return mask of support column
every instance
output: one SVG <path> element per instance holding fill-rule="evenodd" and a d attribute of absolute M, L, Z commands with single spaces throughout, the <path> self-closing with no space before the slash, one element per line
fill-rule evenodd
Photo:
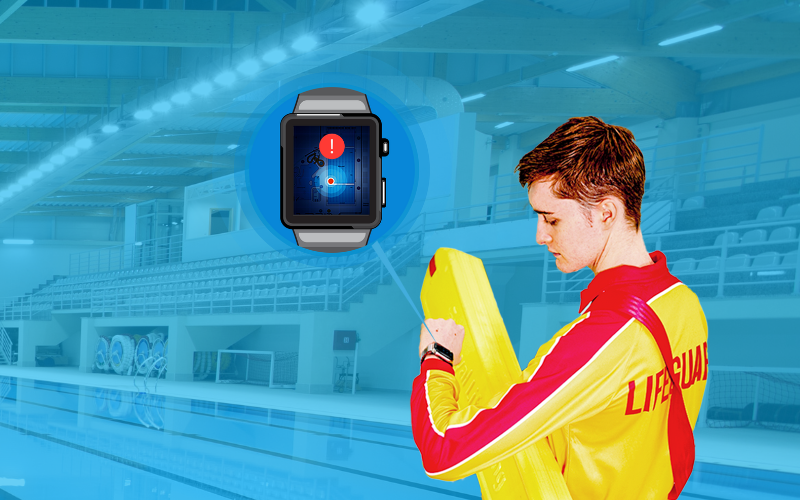
<path fill-rule="evenodd" d="M 195 346 L 189 331 L 186 326 L 186 319 L 182 316 L 170 318 L 168 324 L 168 347 L 167 358 L 168 362 L 166 374 L 166 379 L 174 381 L 193 381 L 193 365 Z"/>
<path fill-rule="evenodd" d="M 296 386 L 296 392 L 313 393 L 331 393 L 333 389 L 333 332 L 336 327 L 333 323 L 325 320 L 332 314 L 315 313 L 317 314 L 300 314 L 300 332 L 298 368 L 298 378 Z"/>
<path fill-rule="evenodd" d="M 79 372 L 92 372 L 96 359 L 95 360 L 97 343 L 100 336 L 95 326 L 95 319 L 90 317 L 82 317 L 81 322 L 80 362 L 79 367 Z"/>
<path fill-rule="evenodd" d="M 663 122 L 659 131 L 658 146 L 673 144 L 672 146 L 659 148 L 655 157 L 647 167 L 651 170 L 655 169 L 659 178 L 669 173 L 675 174 L 675 192 L 678 197 L 690 196 L 702 190 L 702 182 L 703 154 L 701 141 L 685 142 L 699 137 L 698 117 L 677 117 Z M 654 189 L 660 186 L 649 186 Z"/>

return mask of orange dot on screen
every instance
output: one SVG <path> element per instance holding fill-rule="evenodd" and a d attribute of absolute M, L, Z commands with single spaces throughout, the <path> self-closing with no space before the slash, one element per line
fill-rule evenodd
<path fill-rule="evenodd" d="M 334 180 L 333 178 L 329 178 L 328 180 L 328 184 L 332 184 L 330 185 L 334 184 Z"/>

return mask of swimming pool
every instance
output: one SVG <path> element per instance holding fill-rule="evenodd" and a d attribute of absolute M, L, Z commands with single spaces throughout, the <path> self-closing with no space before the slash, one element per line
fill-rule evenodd
<path fill-rule="evenodd" d="M 425 477 L 409 427 L 380 423 L 162 396 L 6 377 L 0 409 L 0 499 L 216 499 L 220 498 L 239 499 L 479 499 L 481 493 L 475 476 L 450 484 Z M 719 500 L 799 498 L 800 478 L 794 475 L 698 463 L 682 498 Z"/>

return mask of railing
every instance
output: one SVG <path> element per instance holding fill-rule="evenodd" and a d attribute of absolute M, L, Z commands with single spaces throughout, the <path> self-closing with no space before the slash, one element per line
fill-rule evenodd
<path fill-rule="evenodd" d="M 4 359 L 0 359 L 0 363 L 4 362 L 9 365 L 11 365 L 13 361 L 13 347 L 12 342 L 9 336 L 4 327 L 0 324 L 0 355 Z"/>
<path fill-rule="evenodd" d="M 295 268 L 258 271 L 256 264 L 239 266 L 229 264 L 186 272 L 189 264 L 181 264 L 177 270 L 169 270 L 160 275 L 137 275 L 127 279 L 118 273 L 82 283 L 52 286 L 34 294 L 5 300 L 3 310 L 3 319 L 49 319 L 51 311 L 87 312 L 92 316 L 126 316 L 268 312 L 314 310 L 342 310 L 375 283 L 382 283 L 386 274 L 379 260 L 368 260 L 362 256 L 356 261 L 351 257 L 341 258 L 340 265 L 334 269 L 306 264 L 312 260 L 294 262 Z M 388 249 L 390 260 L 395 267 L 400 269 L 419 260 L 423 239 L 420 233 L 411 233 L 396 239 L 397 244 Z"/>
<path fill-rule="evenodd" d="M 104 248 L 97 250 L 78 253 L 70 255 L 69 270 L 70 275 L 80 275 L 114 271 L 133 268 L 181 262 L 182 258 L 182 252 L 183 234 L 171 236 Z"/>
<path fill-rule="evenodd" d="M 0 321 L 19 320 L 28 320 L 32 319 L 41 320 L 50 320 L 50 308 L 44 304 L 38 302 L 34 299 L 34 295 L 30 294 L 29 295 L 0 298 Z"/>
<path fill-rule="evenodd" d="M 700 296 L 711 297 L 723 297 L 780 294 L 800 294 L 800 259 L 788 263 L 786 256 L 796 255 L 800 248 L 798 237 L 782 239 L 768 239 L 739 242 L 739 236 L 748 231 L 763 230 L 765 235 L 778 228 L 789 227 L 795 228 L 795 234 L 800 233 L 800 219 L 786 219 L 768 223 L 751 223 L 718 228 L 643 235 L 649 251 L 660 250 L 666 255 L 668 264 L 673 268 L 680 259 L 690 258 L 695 259 L 696 269 L 677 270 L 672 272 Z M 544 279 L 542 285 L 542 302 L 575 302 L 579 300 L 579 292 L 588 286 L 594 275 L 588 268 L 569 274 L 562 273 L 555 267 L 552 255 L 546 252 L 544 260 Z M 754 258 L 762 255 L 768 256 L 757 263 Z M 706 259 L 704 266 L 698 264 Z"/>

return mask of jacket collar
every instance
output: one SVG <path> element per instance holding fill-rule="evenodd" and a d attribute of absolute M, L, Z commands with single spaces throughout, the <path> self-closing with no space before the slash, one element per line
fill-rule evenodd
<path fill-rule="evenodd" d="M 668 274 L 666 259 L 665 255 L 658 250 L 649 254 L 654 263 L 643 267 L 624 265 L 605 270 L 595 276 L 586 289 L 581 292 L 580 310 L 581 314 L 590 303 L 604 291 L 612 287 L 617 288 L 649 282 Z"/>

